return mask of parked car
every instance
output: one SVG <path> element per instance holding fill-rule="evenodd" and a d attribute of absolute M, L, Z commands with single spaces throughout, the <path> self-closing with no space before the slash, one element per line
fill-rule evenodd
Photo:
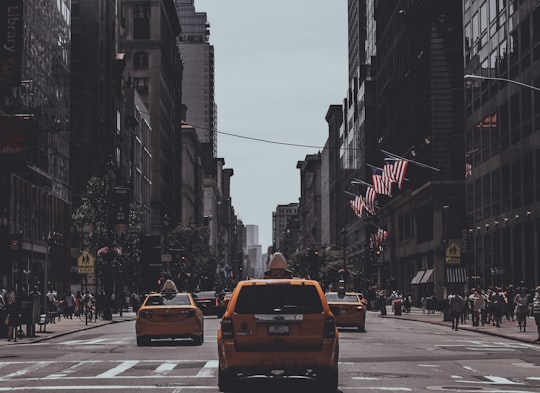
<path fill-rule="evenodd" d="M 338 380 L 339 339 L 334 317 L 318 282 L 313 280 L 292 278 L 285 259 L 281 253 L 274 253 L 264 279 L 247 280 L 239 282 L 233 291 L 229 304 L 222 318 L 218 333 L 218 386 L 221 391 L 235 390 L 240 379 L 267 377 L 292 377 L 296 376 L 315 380 L 324 392 L 336 392 Z"/>
<path fill-rule="evenodd" d="M 136 323 L 136 335 L 137 345 L 141 346 L 150 345 L 153 339 L 165 339 L 190 338 L 198 345 L 202 345 L 204 338 L 204 318 L 202 312 L 195 302 L 190 293 L 178 291 L 173 281 L 167 279 L 160 293 L 152 293 L 146 296 L 145 300 L 137 312 Z"/>
<path fill-rule="evenodd" d="M 352 327 L 357 328 L 358 331 L 365 332 L 366 311 L 367 305 L 365 299 L 361 294 L 354 292 L 327 292 L 325 295 L 329 305 L 334 315 L 337 327 Z"/>

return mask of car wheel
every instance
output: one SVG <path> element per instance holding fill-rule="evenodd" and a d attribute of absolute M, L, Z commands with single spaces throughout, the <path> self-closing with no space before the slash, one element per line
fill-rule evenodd
<path fill-rule="evenodd" d="M 319 371 L 318 379 L 317 380 L 320 393 L 336 393 L 338 386 L 338 368 L 334 369 L 327 369 Z"/>
<path fill-rule="evenodd" d="M 233 391 L 236 385 L 234 376 L 230 371 L 226 371 L 219 368 L 218 371 L 218 388 L 220 392 L 228 392 Z"/>
<path fill-rule="evenodd" d="M 142 336 L 138 336 L 136 337 L 137 345 L 140 346 L 146 346 L 150 344 L 150 340 L 148 337 Z"/>
<path fill-rule="evenodd" d="M 365 325 L 358 325 L 357 330 L 358 328 L 358 332 L 366 332 L 365 327 Z"/>

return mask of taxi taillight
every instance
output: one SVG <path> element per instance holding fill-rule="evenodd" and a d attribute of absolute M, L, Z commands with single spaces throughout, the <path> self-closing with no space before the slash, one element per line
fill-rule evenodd
<path fill-rule="evenodd" d="M 148 310 L 141 310 L 143 311 L 139 311 L 139 317 L 149 319 L 152 317 L 152 311 Z"/>
<path fill-rule="evenodd" d="M 336 326 L 335 321 L 333 317 L 327 317 L 325 321 L 324 326 L 323 337 L 326 338 L 334 338 L 335 336 Z"/>
<path fill-rule="evenodd" d="M 233 322 L 231 318 L 223 318 L 221 321 L 221 333 L 223 338 L 233 338 L 234 336 L 233 326 Z"/>

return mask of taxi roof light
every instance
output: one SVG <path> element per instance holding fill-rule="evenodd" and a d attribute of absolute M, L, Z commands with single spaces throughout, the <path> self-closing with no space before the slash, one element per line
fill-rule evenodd
<path fill-rule="evenodd" d="M 173 280 L 167 279 L 163 285 L 161 292 L 162 295 L 172 295 L 178 293 L 178 290 Z"/>
<path fill-rule="evenodd" d="M 269 270 L 264 273 L 264 278 L 292 278 L 292 272 L 288 268 L 288 264 L 286 259 L 282 253 L 277 252 L 272 255 L 272 257 L 268 265 Z"/>

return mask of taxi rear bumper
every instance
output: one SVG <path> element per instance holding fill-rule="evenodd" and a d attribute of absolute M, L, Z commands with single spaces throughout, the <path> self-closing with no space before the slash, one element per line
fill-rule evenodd
<path fill-rule="evenodd" d="M 322 346 L 312 350 L 307 349 L 291 351 L 274 351 L 270 350 L 260 351 L 240 351 L 235 348 L 234 340 L 224 340 L 218 342 L 219 364 L 221 370 L 241 370 L 241 372 L 249 374 L 264 374 L 273 370 L 290 370 L 295 374 L 297 370 L 320 369 L 337 369 L 338 365 L 339 351 L 338 340 L 324 339 Z"/>

